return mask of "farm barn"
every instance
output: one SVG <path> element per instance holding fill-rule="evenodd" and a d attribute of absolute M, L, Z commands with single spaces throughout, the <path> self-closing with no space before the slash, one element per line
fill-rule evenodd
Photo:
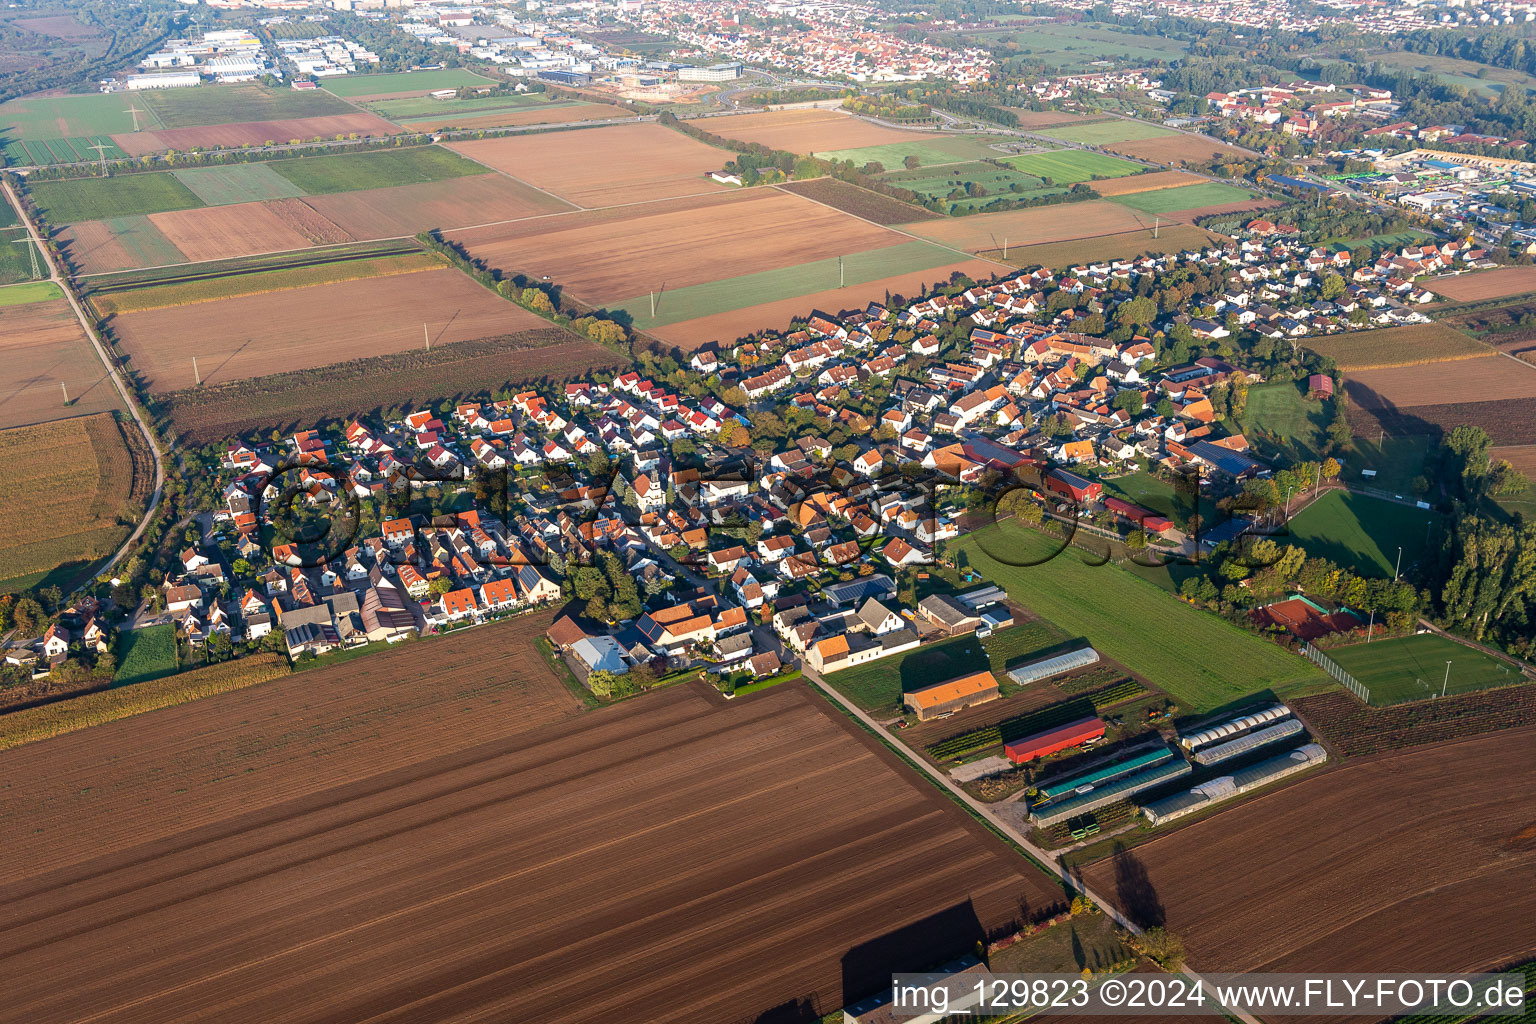
<path fill-rule="evenodd" d="M 1119 498 L 1113 496 L 1103 499 L 1105 507 L 1131 522 L 1138 524 L 1149 533 L 1162 534 L 1173 528 L 1173 523 L 1167 518 Z"/>
<path fill-rule="evenodd" d="M 1045 679 L 1097 663 L 1100 659 L 1099 651 L 1088 646 L 1048 657 L 1028 662 L 1010 669 L 1007 674 L 1015 684 L 1024 685 Z"/>
<path fill-rule="evenodd" d="M 1055 469 L 1045 475 L 1045 485 L 1047 489 L 1081 504 L 1098 499 L 1102 493 L 1102 485 L 1096 481 L 1091 481 L 1065 470 Z"/>
<path fill-rule="evenodd" d="M 926 721 L 956 712 L 965 708 L 995 700 L 999 697 L 999 687 L 997 681 L 988 670 L 945 681 L 906 693 L 903 699 L 904 705 L 915 713 L 919 721 Z"/>
<path fill-rule="evenodd" d="M 1233 798 L 1251 790 L 1325 762 L 1328 757 L 1323 747 L 1315 743 L 1309 743 L 1294 750 L 1256 763 L 1233 774 L 1206 781 L 1185 792 L 1144 805 L 1141 812 L 1153 826 L 1199 811 L 1212 804 Z"/>
<path fill-rule="evenodd" d="M 1013 764 L 1021 764 L 1102 737 L 1105 732 L 1104 723 L 1097 716 L 1089 716 L 1070 723 L 1006 743 L 1003 750 Z"/>

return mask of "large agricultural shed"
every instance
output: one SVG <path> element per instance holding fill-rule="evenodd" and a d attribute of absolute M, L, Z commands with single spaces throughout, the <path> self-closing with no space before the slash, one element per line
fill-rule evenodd
<path fill-rule="evenodd" d="M 1310 743 L 1289 752 L 1255 763 L 1230 775 L 1208 780 L 1187 791 L 1144 805 L 1141 812 L 1153 826 L 1199 811 L 1210 805 L 1229 799 L 1327 761 L 1327 753 L 1320 744 Z"/>
<path fill-rule="evenodd" d="M 1051 803 L 1041 808 L 1031 808 L 1031 816 L 1039 827 L 1048 827 L 1114 802 L 1126 799 L 1138 793 L 1191 773 L 1192 769 L 1189 763 L 1180 758 L 1174 758 L 1114 779 L 1106 783 L 1095 786 L 1077 796 Z"/>

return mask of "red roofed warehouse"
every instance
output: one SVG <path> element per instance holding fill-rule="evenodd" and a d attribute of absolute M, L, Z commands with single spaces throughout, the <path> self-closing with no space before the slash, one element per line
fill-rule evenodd
<path fill-rule="evenodd" d="M 1006 756 L 1017 765 L 1102 737 L 1105 732 L 1103 721 L 1096 717 L 1087 717 L 1080 720 L 1006 743 L 1004 749 Z"/>

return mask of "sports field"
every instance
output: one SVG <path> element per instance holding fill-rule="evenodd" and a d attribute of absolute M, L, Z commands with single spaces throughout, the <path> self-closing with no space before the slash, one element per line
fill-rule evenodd
<path fill-rule="evenodd" d="M 276 161 L 266 166 L 307 194 L 315 195 L 431 182 L 486 173 L 483 166 L 436 146 L 389 149 L 365 153 L 329 155 Z"/>
<path fill-rule="evenodd" d="M 242 163 L 228 165 L 184 169 L 173 171 L 174 176 L 208 206 L 228 205 L 272 199 L 296 197 L 305 194 L 302 189 L 273 170 L 270 165 L 258 163 Z"/>
<path fill-rule="evenodd" d="M 32 197 L 53 225 L 59 226 L 83 221 L 144 214 L 203 206 L 203 201 L 171 172 L 146 172 L 103 178 L 89 178 L 39 182 L 29 187 Z"/>
<path fill-rule="evenodd" d="M 1035 153 L 1006 158 L 1008 164 L 1028 174 L 1049 179 L 1054 183 L 1069 184 L 1100 178 L 1116 178 L 1134 174 L 1142 169 L 1140 165 L 1101 154 L 1075 150 L 1060 150 L 1048 152 Z"/>
<path fill-rule="evenodd" d="M 1314 556 L 1322 557 L 1362 575 L 1391 578 L 1397 570 L 1398 548 L 1402 549 L 1402 572 L 1412 575 L 1415 569 L 1423 566 L 1438 548 L 1442 524 L 1439 512 L 1340 490 L 1328 491 L 1289 520 L 1290 539 Z"/>
<path fill-rule="evenodd" d="M 826 682 L 866 711 L 893 711 L 900 708 L 903 694 L 934 683 L 990 669 L 1003 685 L 1009 685 L 1004 672 L 1008 666 L 1026 657 L 1070 640 L 1071 635 L 1048 621 L 1037 619 L 997 632 L 985 639 L 964 635 L 937 643 L 924 645 L 909 652 L 826 675 Z"/>
<path fill-rule="evenodd" d="M 983 577 L 1004 586 L 1015 601 L 1037 612 L 1072 634 L 1084 636 L 1097 648 L 1169 693 L 1185 712 L 1207 712 L 1245 696 L 1268 691 L 1280 696 L 1328 686 L 1328 678 L 1304 659 L 1183 602 L 1146 581 L 1112 565 L 1086 565 L 1087 554 L 1032 529 L 1005 521 L 965 535 L 952 544 Z"/>
<path fill-rule="evenodd" d="M 1166 214 L 1222 204 L 1233 203 L 1253 198 L 1254 194 L 1241 188 L 1213 182 L 1141 192 L 1112 197 L 1111 201 L 1151 214 Z"/>
<path fill-rule="evenodd" d="M 959 258 L 953 250 L 923 241 L 910 241 L 885 248 L 851 253 L 847 257 L 829 258 L 779 269 L 728 278 L 677 290 L 666 290 L 660 297 L 655 318 L 650 315 L 650 296 L 629 298 L 613 307 L 631 313 L 636 327 L 643 330 L 720 313 L 742 307 L 821 292 L 829 288 L 860 285 L 900 274 L 948 265 Z"/>
<path fill-rule="evenodd" d="M 1129 142 L 1163 137 L 1178 134 L 1166 128 L 1134 119 L 1114 118 L 1109 120 L 1080 125 L 1070 125 L 1052 128 L 1038 129 L 1037 134 L 1065 141 L 1097 146 L 1112 143 Z"/>
<path fill-rule="evenodd" d="M 444 89 L 494 85 L 493 81 L 460 67 L 435 70 L 374 74 L 350 75 L 326 79 L 322 89 L 336 96 L 350 99 L 429 92 Z"/>
<path fill-rule="evenodd" d="M 1437 634 L 1418 634 L 1329 649 L 1325 653 L 1370 690 L 1370 704 L 1380 706 L 1437 697 L 1444 691 L 1448 695 L 1523 682 L 1523 676 L 1514 666 Z"/>

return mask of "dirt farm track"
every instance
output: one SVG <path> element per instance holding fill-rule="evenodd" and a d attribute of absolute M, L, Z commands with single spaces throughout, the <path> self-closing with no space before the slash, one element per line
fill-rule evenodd
<path fill-rule="evenodd" d="M 1086 870 L 1086 879 L 1144 924 L 1163 923 L 1184 939 L 1192 966 L 1202 971 L 1469 971 L 1505 965 L 1536 951 L 1536 811 L 1528 797 L 1536 787 L 1536 730 L 1525 728 L 1349 761 L 1101 862 Z"/>
<path fill-rule="evenodd" d="M 394 674 L 379 658 L 434 662 L 443 643 L 466 680 L 464 659 L 540 629 L 548 618 L 430 642 L 9 752 L 0 799 L 8 866 L 0 890 L 0 968 L 9 982 L 0 1021 L 357 1022 L 662 1020 L 705 1024 L 812 1019 L 843 1004 L 846 990 L 875 987 L 893 963 L 963 951 L 978 938 L 1060 905 L 1061 890 L 896 763 L 880 745 L 797 683 L 728 703 L 701 685 L 675 688 L 576 716 L 527 646 L 521 664 L 535 676 L 533 716 L 517 691 L 442 700 L 374 729 L 326 714 L 294 724 L 292 750 L 253 746 L 255 774 L 245 773 L 240 737 L 278 711 L 269 694 L 323 693 L 347 673 L 351 687 Z M 83 805 L 132 819 L 82 860 L 70 808 Z M 414 722 L 440 740 L 466 729 L 482 742 L 448 741 L 440 755 L 401 757 L 395 747 Z M 49 772 L 88 759 L 99 769 L 89 793 L 83 777 Z M 332 787 L 319 784 L 331 757 L 340 759 Z M 503 658 L 489 676 L 503 679 L 511 662 Z M 381 773 L 359 773 L 375 757 Z"/>

